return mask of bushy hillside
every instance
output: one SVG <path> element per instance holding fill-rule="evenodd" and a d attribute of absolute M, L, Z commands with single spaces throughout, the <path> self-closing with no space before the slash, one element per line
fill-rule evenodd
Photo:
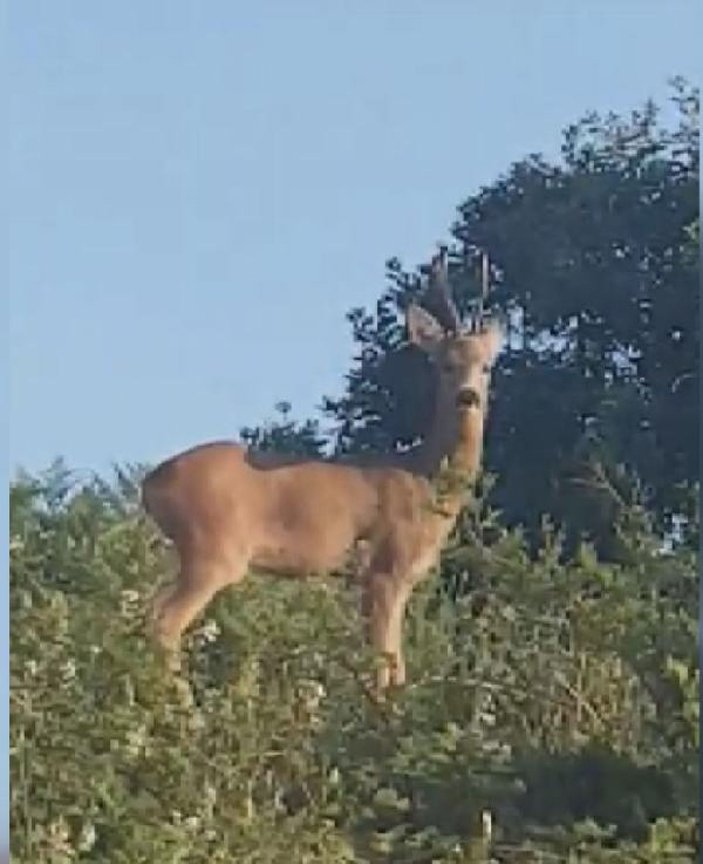
<path fill-rule="evenodd" d="M 409 686 L 386 704 L 375 704 L 365 688 L 371 661 L 361 642 L 352 586 L 252 579 L 222 595 L 188 638 L 185 664 L 194 702 L 164 676 L 143 635 L 147 600 L 170 569 L 169 555 L 137 509 L 131 479 L 75 484 L 59 467 L 40 478 L 22 478 L 11 489 L 11 743 L 13 860 L 19 864 L 57 864 L 68 861 L 161 864 L 356 862 L 688 862 L 697 858 L 698 675 L 695 645 L 697 582 L 695 554 L 685 548 L 664 555 L 640 512 L 631 512 L 625 537 L 630 553 L 627 565 L 600 565 L 586 548 L 570 563 L 561 562 L 558 540 L 545 531 L 541 554 L 531 560 L 517 534 L 503 530 L 491 514 L 469 512 L 444 559 L 441 574 L 416 593 L 407 624 Z"/>

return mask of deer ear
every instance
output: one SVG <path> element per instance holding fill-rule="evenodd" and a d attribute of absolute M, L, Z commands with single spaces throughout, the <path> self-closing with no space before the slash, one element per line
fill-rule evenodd
<path fill-rule="evenodd" d="M 415 304 L 411 304 L 406 311 L 406 321 L 409 341 L 426 351 L 431 351 L 444 337 L 444 331 L 436 319 L 428 312 Z"/>
<path fill-rule="evenodd" d="M 502 326 L 496 321 L 491 321 L 485 328 L 482 334 L 482 340 L 487 356 L 488 362 L 492 365 L 503 347 L 505 340 L 505 332 Z"/>

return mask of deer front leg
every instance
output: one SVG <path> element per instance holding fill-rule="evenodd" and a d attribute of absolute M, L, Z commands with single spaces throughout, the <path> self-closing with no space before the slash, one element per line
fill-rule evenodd
<path fill-rule="evenodd" d="M 411 590 L 410 586 L 386 573 L 371 572 L 366 575 L 362 589 L 362 613 L 365 619 L 368 638 L 372 646 L 382 656 L 382 662 L 377 675 L 377 688 L 382 692 L 390 686 L 401 686 L 405 681 L 405 666 L 402 648 L 402 629 L 405 607 Z"/>

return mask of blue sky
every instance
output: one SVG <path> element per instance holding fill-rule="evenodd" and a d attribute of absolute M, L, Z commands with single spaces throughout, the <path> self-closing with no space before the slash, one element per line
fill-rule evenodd
<path fill-rule="evenodd" d="M 8 141 L 10 332 L 10 468 L 41 469 L 60 454 L 75 468 L 104 470 L 114 461 L 151 462 L 203 440 L 227 436 L 270 415 L 275 401 L 289 399 L 297 416 L 307 416 L 323 395 L 338 392 L 353 349 L 344 315 L 351 306 L 373 303 L 383 287 L 384 260 L 393 254 L 414 266 L 446 235 L 458 203 L 530 151 L 557 152 L 561 129 L 590 109 L 628 111 L 650 96 L 661 99 L 673 73 L 700 80 L 701 4 L 696 0 L 591 0 L 586 4 L 559 0 L 458 0 L 242 2 L 14 0 L 9 9 L 10 124 Z M 1 650 L 7 656 L 7 628 L 0 628 Z"/>
<path fill-rule="evenodd" d="M 415 266 L 447 232 L 458 203 L 528 152 L 557 150 L 561 129 L 590 108 L 628 111 L 649 96 L 662 97 L 672 73 L 697 77 L 701 12 L 698 3 L 651 0 L 565 2 L 356 2 L 353 7 L 337 2 L 120 2 L 26 0 L 10 4 L 10 65 L 13 85 L 10 103 L 10 464 L 36 470 L 63 454 L 71 467 L 104 469 L 113 461 L 153 461 L 200 441 L 230 435 L 270 415 L 276 400 L 288 399 L 300 417 L 310 413 L 323 395 L 338 392 L 353 349 L 344 315 L 351 306 L 372 303 L 383 288 L 384 260 L 392 254 Z"/>

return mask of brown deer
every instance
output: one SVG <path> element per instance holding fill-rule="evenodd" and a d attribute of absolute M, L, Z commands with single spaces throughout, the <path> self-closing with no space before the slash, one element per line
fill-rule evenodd
<path fill-rule="evenodd" d="M 175 582 L 158 595 L 153 608 L 156 637 L 176 663 L 182 632 L 221 588 L 240 582 L 249 570 L 299 577 L 338 570 L 354 557 L 362 590 L 362 610 L 371 644 L 386 660 L 379 666 L 378 688 L 403 684 L 402 624 L 405 606 L 414 587 L 433 567 L 462 507 L 466 488 L 476 475 L 480 465 L 491 368 L 501 347 L 501 329 L 494 323 L 464 331 L 449 292 L 444 251 L 434 259 L 426 299 L 434 301 L 435 316 L 417 305 L 408 306 L 406 320 L 409 340 L 428 354 L 437 373 L 435 415 L 424 441 L 412 452 L 367 463 L 259 454 L 235 443 L 211 443 L 193 448 L 161 464 L 143 480 L 143 506 L 177 549 L 181 570 Z"/>

